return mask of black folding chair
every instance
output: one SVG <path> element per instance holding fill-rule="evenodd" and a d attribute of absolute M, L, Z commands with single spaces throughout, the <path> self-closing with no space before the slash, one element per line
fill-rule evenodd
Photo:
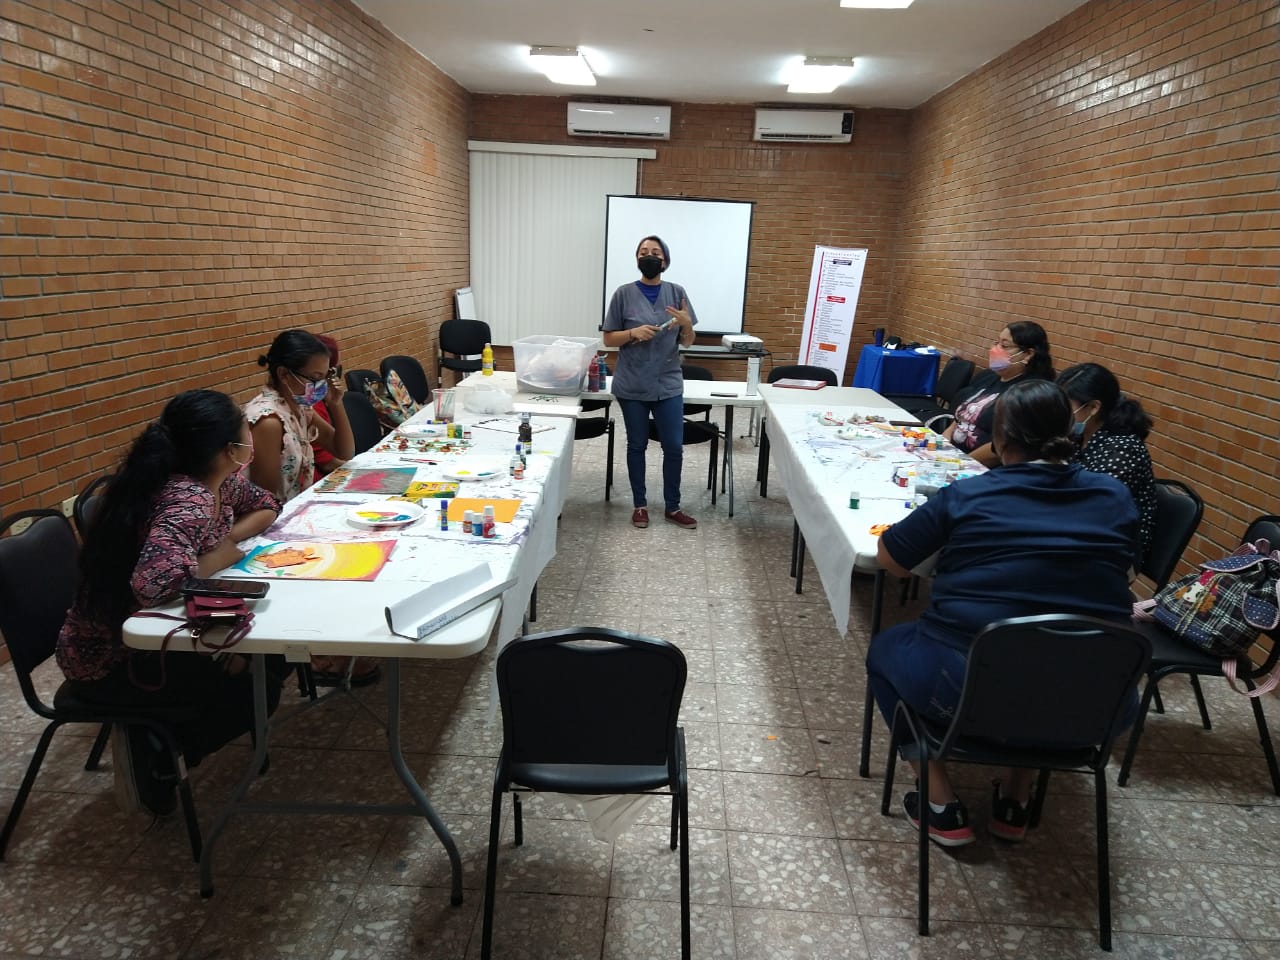
<path fill-rule="evenodd" d="M 481 949 L 482 960 L 490 959 L 502 804 L 505 792 L 513 792 L 515 845 L 523 844 L 520 790 L 583 795 L 668 794 L 673 798 L 670 847 L 680 851 L 681 945 L 684 960 L 690 957 L 688 790 L 684 734 L 677 720 L 688 670 L 680 649 L 665 641 L 604 628 L 574 628 L 522 637 L 508 644 L 497 657 L 496 675 L 504 737 L 493 785 Z"/>
<path fill-rule="evenodd" d="M 101 706 L 76 697 L 65 681 L 55 693 L 52 704 L 44 703 L 35 688 L 30 674 L 53 655 L 66 613 L 74 601 L 78 583 L 78 545 L 68 520 L 57 510 L 28 510 L 0 519 L 0 631 L 4 636 L 25 701 L 34 713 L 49 721 L 40 738 L 0 834 L 0 861 L 15 829 L 56 729 L 67 723 L 117 724 L 146 726 L 166 744 L 180 777 L 178 785 L 193 857 L 198 863 L 201 850 L 201 838 L 185 763 L 181 762 L 180 748 L 169 724 L 175 720 L 174 708 Z M 100 751 L 95 747 L 84 769 L 95 770 Z M 20 535 L 9 532 L 24 519 L 32 524 Z"/>
<path fill-rule="evenodd" d="M 426 404 L 430 393 L 430 387 L 425 373 L 420 363 L 414 357 L 403 355 L 393 355 L 383 359 L 380 364 L 381 378 L 386 381 L 390 372 L 395 371 L 413 400 L 420 405 Z"/>
<path fill-rule="evenodd" d="M 932 398 L 911 393 L 907 395 L 888 394 L 885 398 L 910 413 L 923 422 L 949 411 L 956 395 L 969 384 L 975 372 L 975 365 L 973 361 L 954 356 L 947 362 L 937 380 Z"/>
<path fill-rule="evenodd" d="M 493 343 L 489 325 L 483 321 L 472 319 L 452 319 L 443 322 L 439 328 L 437 356 L 437 386 L 443 386 L 443 369 L 450 369 L 461 375 L 480 371 L 482 367 L 481 354 L 485 345 Z"/>
<path fill-rule="evenodd" d="M 838 380 L 834 372 L 826 368 L 809 365 L 783 365 L 773 367 L 767 377 L 767 382 L 772 384 L 782 379 L 803 379 L 824 381 L 828 386 L 838 386 Z M 770 447 L 766 428 L 765 417 L 761 416 L 759 427 L 759 438 L 757 473 L 757 480 L 762 498 L 767 496 L 768 465 L 770 452 Z"/>
<path fill-rule="evenodd" d="M 1111 925 L 1106 766 L 1127 703 L 1150 660 L 1150 645 L 1143 635 L 1131 627 L 1087 617 L 1046 615 L 1009 619 L 990 624 L 975 637 L 970 651 L 963 687 L 954 720 L 946 728 L 926 721 L 902 702 L 895 707 L 881 813 L 888 816 L 898 749 L 914 741 L 920 766 L 919 791 L 923 811 L 929 794 L 928 760 L 1040 769 L 1039 779 L 1030 812 L 1030 825 L 1038 825 L 1051 770 L 1093 773 L 1095 787 L 1099 940 L 1102 950 L 1111 950 Z M 928 935 L 929 816 L 922 812 L 919 821 L 918 933 Z"/>
<path fill-rule="evenodd" d="M 356 369 L 345 372 L 345 379 L 348 391 L 364 394 L 368 393 L 368 383 L 372 381 L 381 383 L 381 378 L 378 372 L 370 369 Z"/>
<path fill-rule="evenodd" d="M 377 411 L 367 396 L 363 392 L 350 391 L 343 394 L 343 404 L 352 428 L 356 455 L 365 452 L 377 445 L 384 435 Z"/>
<path fill-rule="evenodd" d="M 83 541 L 101 503 L 101 499 L 113 475 L 108 473 L 95 478 L 88 483 L 75 498 L 72 515 L 76 531 L 81 541 Z"/>

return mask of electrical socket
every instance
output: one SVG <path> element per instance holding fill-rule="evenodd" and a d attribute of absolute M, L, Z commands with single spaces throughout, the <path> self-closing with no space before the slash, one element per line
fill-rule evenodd
<path fill-rule="evenodd" d="M 26 531 L 34 521 L 33 518 L 28 517 L 15 522 L 9 528 L 11 534 L 20 534 Z"/>
<path fill-rule="evenodd" d="M 74 507 L 77 497 L 71 496 L 62 501 L 61 506 L 61 511 L 65 517 L 72 518 L 74 514 Z"/>

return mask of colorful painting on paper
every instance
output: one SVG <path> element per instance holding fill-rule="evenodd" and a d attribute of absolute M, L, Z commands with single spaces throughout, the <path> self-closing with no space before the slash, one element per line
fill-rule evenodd
<path fill-rule="evenodd" d="M 370 581 L 375 579 L 386 563 L 395 545 L 394 539 L 353 543 L 285 542 L 267 544 L 256 548 L 235 565 L 235 569 L 257 578 L 345 581 Z"/>
<path fill-rule="evenodd" d="M 324 493 L 370 494 L 382 497 L 391 496 L 403 496 L 414 479 L 416 468 L 410 467 L 366 468 L 362 469 L 341 467 L 334 471 L 319 484 L 317 489 Z"/>

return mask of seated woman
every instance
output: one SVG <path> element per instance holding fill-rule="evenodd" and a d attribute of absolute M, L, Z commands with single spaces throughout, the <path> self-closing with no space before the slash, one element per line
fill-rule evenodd
<path fill-rule="evenodd" d="M 1012 385 L 1030 379 L 1053 380 L 1054 374 L 1046 333 L 1040 325 L 1031 321 L 1015 321 L 1002 330 L 996 343 L 989 349 L 989 369 L 975 378 L 971 384 L 958 393 L 952 405 L 956 419 L 943 433 L 957 447 L 988 467 L 998 466 L 999 460 L 991 446 L 994 405 L 997 398 Z"/>
<path fill-rule="evenodd" d="M 1129 489 L 1139 513 L 1139 550 L 1135 570 L 1150 549 L 1154 533 L 1157 503 L 1152 463 L 1145 442 L 1153 423 L 1138 401 L 1123 394 L 1115 376 L 1103 366 L 1092 362 L 1070 367 L 1059 375 L 1057 382 L 1071 400 L 1074 418 L 1073 435 L 1080 443 L 1072 460 L 1088 470 L 1112 475 Z"/>
<path fill-rule="evenodd" d="M 879 709 L 890 723 L 899 698 L 930 721 L 949 723 L 958 704 L 971 640 L 987 623 L 1013 617 L 1065 612 L 1127 622 L 1131 611 L 1127 574 L 1135 552 L 1137 512 L 1127 490 L 1116 479 L 1070 464 L 1072 408 L 1064 391 L 1047 380 L 1035 379 L 1010 386 L 995 403 L 992 443 L 1003 465 L 1000 469 L 952 483 L 881 536 L 877 559 L 893 575 L 902 576 L 940 550 L 928 607 L 918 621 L 895 625 L 874 637 L 867 656 L 868 682 Z M 963 845 L 975 839 L 966 809 L 956 796 L 941 763 L 929 763 L 929 835 L 943 845 Z M 1018 770 L 995 782 L 991 833 L 1010 841 L 1026 835 L 1032 771 Z M 903 798 L 907 815 L 918 827 L 921 804 L 918 792 Z"/>
<path fill-rule="evenodd" d="M 122 642 L 122 623 L 138 610 L 174 600 L 187 577 L 208 577 L 244 556 L 235 544 L 268 528 L 280 509 L 278 500 L 239 473 L 254 457 L 251 436 L 241 411 L 231 398 L 215 391 L 201 390 L 179 393 L 135 441 L 104 495 L 82 551 L 80 590 L 57 640 L 56 659 L 78 697 L 103 704 L 175 706 L 199 715 L 174 727 L 188 766 L 254 727 L 251 677 L 241 656 L 214 658 L 190 652 L 133 651 Z M 119 771 L 132 767 L 132 784 L 118 779 L 149 811 L 162 816 L 174 810 L 177 778 L 166 749 L 143 727 L 129 729 L 127 750 L 119 739 L 113 753 Z M 282 658 L 271 658 L 267 704 L 274 711 L 287 668 Z"/>
<path fill-rule="evenodd" d="M 342 368 L 340 362 L 340 351 L 337 341 L 332 337 L 322 334 L 315 334 L 316 338 L 324 344 L 328 352 L 331 376 L 339 382 L 339 392 L 316 402 L 312 407 L 315 415 L 326 423 L 333 425 L 333 418 L 329 411 L 329 404 L 341 404 Z M 346 462 L 329 451 L 318 439 L 311 443 L 316 473 L 320 476 L 327 475 Z"/>

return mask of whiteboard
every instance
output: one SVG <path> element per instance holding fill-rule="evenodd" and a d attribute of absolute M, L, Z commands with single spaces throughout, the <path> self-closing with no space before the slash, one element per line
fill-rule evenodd
<path fill-rule="evenodd" d="M 460 319 L 478 319 L 476 313 L 474 295 L 471 287 L 458 288 L 455 292 L 456 316 Z"/>
<path fill-rule="evenodd" d="M 635 253 L 642 239 L 652 234 L 661 237 L 670 250 L 670 265 L 661 278 L 684 286 L 698 320 L 696 331 L 701 335 L 743 332 L 753 202 L 724 200 L 608 195 L 607 202 L 606 234 L 601 316 L 602 320 L 614 291 L 621 285 L 640 279 Z"/>

